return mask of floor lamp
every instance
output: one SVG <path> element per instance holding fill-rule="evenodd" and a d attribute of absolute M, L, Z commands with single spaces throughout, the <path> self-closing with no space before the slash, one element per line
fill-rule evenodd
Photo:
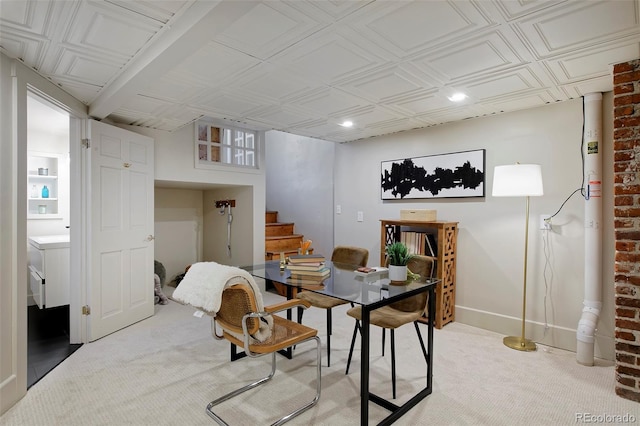
<path fill-rule="evenodd" d="M 527 273 L 527 258 L 529 215 L 529 200 L 530 196 L 543 196 L 543 186 L 541 170 L 541 166 L 534 164 L 518 164 L 513 165 L 495 166 L 494 173 L 492 195 L 496 197 L 526 197 L 526 210 L 525 233 L 523 289 L 522 320 L 521 336 L 508 336 L 503 339 L 503 343 L 510 348 L 523 351 L 535 351 L 537 347 L 535 343 L 525 338 L 526 291 Z"/>

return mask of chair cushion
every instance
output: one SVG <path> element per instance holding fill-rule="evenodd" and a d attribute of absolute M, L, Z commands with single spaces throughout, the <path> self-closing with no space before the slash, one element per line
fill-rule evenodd
<path fill-rule="evenodd" d="M 406 324 L 411 323 L 417 320 L 422 316 L 423 312 L 422 310 L 418 311 L 408 312 L 400 311 L 395 309 L 390 306 L 385 306 L 370 312 L 370 324 L 378 326 L 383 328 L 394 329 Z M 360 321 L 362 316 L 361 306 L 357 306 L 346 311 L 348 315 Z"/>
<path fill-rule="evenodd" d="M 326 309 L 330 309 L 336 306 L 348 303 L 346 301 L 333 297 L 309 291 L 303 291 L 298 293 L 296 297 L 299 299 L 307 301 L 313 306 L 319 308 Z"/>
<path fill-rule="evenodd" d="M 270 337 L 264 341 L 260 342 L 251 343 L 249 348 L 251 352 L 262 354 L 271 353 L 279 350 L 284 349 L 299 343 L 317 335 L 317 330 L 294 322 L 273 314 L 273 320 L 274 326 Z M 244 348 L 244 342 L 237 337 L 224 331 L 224 337 L 239 347 Z"/>

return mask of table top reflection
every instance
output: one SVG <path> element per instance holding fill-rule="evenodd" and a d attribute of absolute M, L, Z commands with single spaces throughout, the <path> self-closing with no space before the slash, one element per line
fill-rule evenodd
<path fill-rule="evenodd" d="M 366 276 L 356 273 L 357 265 L 338 264 L 326 260 L 325 264 L 330 270 L 330 275 L 322 281 L 321 285 L 314 285 L 303 283 L 291 277 L 291 272 L 286 268 L 281 270 L 279 261 L 268 261 L 263 264 L 242 267 L 254 276 L 296 288 L 308 290 L 334 297 L 363 306 L 373 305 L 390 298 L 403 298 L 426 291 L 425 287 L 435 286 L 437 279 L 414 281 L 400 285 L 393 285 L 388 278 Z"/>

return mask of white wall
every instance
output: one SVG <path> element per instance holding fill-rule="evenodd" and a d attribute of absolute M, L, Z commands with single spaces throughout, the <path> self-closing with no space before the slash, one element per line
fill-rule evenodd
<path fill-rule="evenodd" d="M 456 320 L 509 335 L 520 335 L 522 304 L 525 200 L 521 198 L 495 198 L 490 195 L 494 166 L 504 164 L 533 163 L 542 164 L 545 195 L 531 199 L 528 273 L 527 337 L 539 342 L 575 351 L 575 332 L 582 308 L 584 260 L 583 201 L 578 194 L 570 199 L 553 221 L 553 231 L 549 233 L 549 263 L 545 263 L 543 232 L 538 229 L 539 215 L 554 213 L 568 196 L 581 185 L 581 165 L 582 99 L 542 107 L 501 115 L 476 119 L 344 144 L 336 145 L 335 168 L 335 204 L 342 205 L 342 214 L 335 214 L 335 244 L 356 244 L 370 249 L 370 259 L 378 259 L 380 250 L 379 219 L 398 219 L 402 208 L 437 209 L 438 219 L 459 222 L 456 298 Z M 380 199 L 380 167 L 382 161 L 476 149 L 486 148 L 486 185 L 484 198 L 384 201 Z M 597 332 L 596 355 L 613 360 L 613 297 L 612 224 L 605 220 L 605 253 L 603 272 L 605 279 L 604 305 Z M 611 169 L 612 133 L 605 128 L 603 141 L 606 172 L 603 177 L 603 198 L 605 207 L 612 204 L 612 174 Z M 605 94 L 605 126 L 611 126 L 612 95 Z M 356 211 L 364 211 L 364 222 L 356 222 Z"/>
<path fill-rule="evenodd" d="M 333 247 L 333 184 L 335 143 L 276 131 L 269 131 L 266 135 L 266 210 L 278 212 L 278 222 L 295 222 L 294 232 L 303 235 L 305 239 L 311 239 L 314 253 L 330 257 Z"/>
<path fill-rule="evenodd" d="M 156 186 L 165 187 L 178 185 L 182 188 L 203 190 L 204 191 L 226 189 L 244 194 L 245 188 L 250 188 L 250 209 L 245 208 L 244 212 L 252 212 L 248 215 L 241 214 L 236 218 L 234 214 L 234 229 L 242 229 L 246 232 L 239 234 L 240 237 L 235 245 L 236 251 L 249 257 L 239 259 L 244 265 L 264 261 L 265 192 L 264 151 L 264 134 L 260 132 L 258 144 L 260 151 L 258 161 L 261 166 L 258 170 L 239 169 L 231 167 L 221 166 L 214 169 L 205 169 L 195 168 L 195 130 L 194 125 L 188 125 L 174 132 L 159 131 L 132 126 L 121 125 L 120 127 L 155 138 L 155 174 Z M 203 228 L 203 256 L 207 251 L 207 233 Z M 203 215 L 207 215 L 207 197 L 204 193 Z M 222 248 L 226 246 L 226 237 L 222 244 Z M 214 260 L 222 263 L 224 259 Z M 236 266 L 241 263 L 233 262 Z"/>
<path fill-rule="evenodd" d="M 166 270 L 166 284 L 174 279 L 176 275 L 184 273 L 186 266 L 202 260 L 203 246 L 203 190 L 198 190 L 155 187 L 155 259 L 161 262 Z"/>
<path fill-rule="evenodd" d="M 249 243 L 253 240 L 254 231 L 252 227 L 245 225 L 251 223 L 254 214 L 261 213 L 264 221 L 264 211 L 256 210 L 253 206 L 253 189 L 249 186 L 235 186 L 205 191 L 204 196 L 204 260 L 237 266 L 244 266 L 252 264 L 251 250 L 247 248 Z M 224 214 L 220 214 L 220 209 L 216 208 L 216 201 L 235 200 L 235 206 L 231 210 L 232 219 L 230 236 L 231 256 L 227 253 L 228 221 L 228 212 L 225 208 Z M 262 245 L 263 249 L 262 257 L 256 262 L 260 263 L 264 262 L 264 225 L 262 225 L 262 232 L 263 238 Z"/>

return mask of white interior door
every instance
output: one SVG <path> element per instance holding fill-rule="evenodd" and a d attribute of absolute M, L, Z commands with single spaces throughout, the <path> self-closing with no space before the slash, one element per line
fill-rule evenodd
<path fill-rule="evenodd" d="M 90 141 L 89 146 L 90 182 L 87 207 L 89 228 L 88 236 L 90 257 L 88 295 L 90 312 L 88 316 L 88 340 L 93 341 L 148 317 L 154 314 L 154 243 L 153 239 L 154 221 L 154 139 L 89 119 Z"/>

